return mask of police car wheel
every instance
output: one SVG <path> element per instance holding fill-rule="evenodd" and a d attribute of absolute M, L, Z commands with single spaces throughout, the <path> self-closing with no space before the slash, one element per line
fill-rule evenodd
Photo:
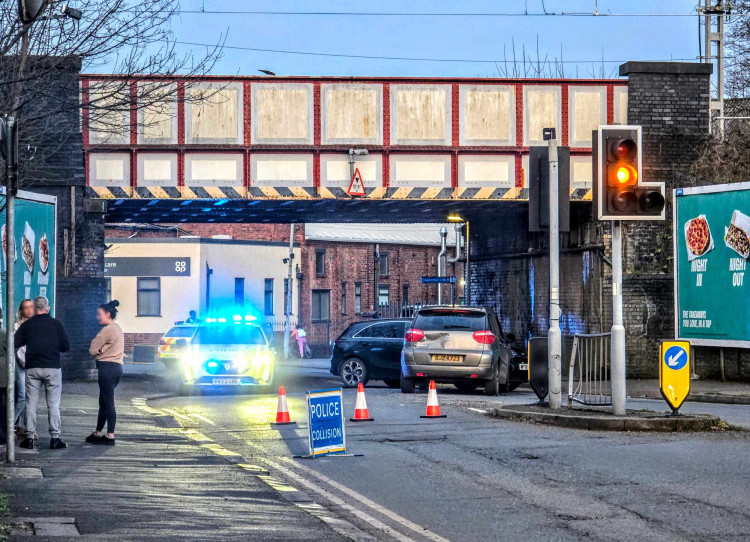
<path fill-rule="evenodd" d="M 340 375 L 342 383 L 349 388 L 355 388 L 361 383 L 366 386 L 368 379 L 367 368 L 363 361 L 357 358 L 349 358 L 341 365 Z"/>

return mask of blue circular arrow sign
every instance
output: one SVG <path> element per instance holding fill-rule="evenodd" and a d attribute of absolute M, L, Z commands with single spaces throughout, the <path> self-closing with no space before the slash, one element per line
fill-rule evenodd
<path fill-rule="evenodd" d="M 665 353 L 663 363 L 669 368 L 675 370 L 680 370 L 688 363 L 688 354 L 684 348 L 680 346 L 671 346 Z"/>

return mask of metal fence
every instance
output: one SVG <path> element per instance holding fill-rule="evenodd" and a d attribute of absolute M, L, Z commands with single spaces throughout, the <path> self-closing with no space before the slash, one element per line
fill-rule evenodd
<path fill-rule="evenodd" d="M 610 375 L 611 349 L 610 344 L 611 336 L 609 332 L 599 334 L 576 334 L 574 338 L 569 367 L 569 377 L 568 408 L 572 408 L 574 403 L 591 406 L 607 406 L 612 404 Z"/>
<path fill-rule="evenodd" d="M 425 301 L 405 303 L 394 301 L 395 302 L 381 303 L 378 308 L 376 318 L 412 318 L 422 306 L 434 304 L 434 303 Z"/>

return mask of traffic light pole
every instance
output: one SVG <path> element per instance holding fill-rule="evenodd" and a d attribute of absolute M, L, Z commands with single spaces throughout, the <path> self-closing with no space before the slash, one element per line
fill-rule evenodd
<path fill-rule="evenodd" d="M 626 412 L 626 375 L 625 352 L 625 331 L 623 323 L 622 261 L 622 222 L 618 220 L 612 220 L 612 286 L 613 308 L 613 324 L 611 330 L 611 378 L 613 414 L 623 416 Z"/>
<path fill-rule="evenodd" d="M 548 140 L 549 152 L 548 156 L 549 164 L 549 222 L 550 244 L 550 326 L 548 332 L 548 344 L 549 404 L 551 409 L 561 409 L 561 331 L 559 325 L 560 314 L 559 269 L 559 179 L 557 140 L 554 135 Z"/>

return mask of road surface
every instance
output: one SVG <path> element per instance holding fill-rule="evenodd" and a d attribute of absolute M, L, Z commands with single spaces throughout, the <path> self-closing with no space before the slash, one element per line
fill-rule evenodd
<path fill-rule="evenodd" d="M 232 456 L 266 470 L 286 487 L 302 490 L 317 504 L 349 523 L 361 539 L 394 540 L 603 540 L 745 540 L 750 530 L 750 432 L 726 431 L 697 434 L 600 433 L 497 420 L 483 414 L 489 403 L 530 403 L 535 397 L 523 389 L 491 400 L 480 393 L 465 395 L 443 385 L 438 392 L 445 419 L 425 420 L 419 417 L 425 411 L 426 393 L 404 395 L 375 381 L 367 389 L 368 408 L 375 422 L 346 425 L 349 452 L 362 456 L 321 458 L 310 460 L 292 458 L 307 453 L 304 391 L 341 385 L 327 370 L 327 360 L 297 361 L 278 366 L 279 384 L 286 386 L 292 418 L 298 425 L 274 430 L 269 424 L 275 417 L 277 395 L 231 395 L 215 394 L 192 397 L 171 397 L 148 402 L 151 407 L 174 418 L 219 455 Z M 718 414 L 731 423 L 750 428 L 750 406 L 689 403 L 683 410 Z M 632 400 L 628 407 L 667 410 L 663 401 Z M 353 414 L 355 390 L 344 390 L 346 416 Z"/>

